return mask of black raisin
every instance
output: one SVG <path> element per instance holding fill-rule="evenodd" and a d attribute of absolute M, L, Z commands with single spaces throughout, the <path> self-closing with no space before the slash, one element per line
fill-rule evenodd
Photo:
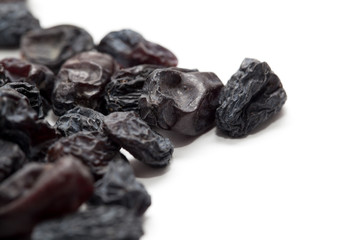
<path fill-rule="evenodd" d="M 102 179 L 98 180 L 95 184 L 95 189 L 94 194 L 90 201 L 92 204 L 99 205 L 107 204 L 108 205 L 118 205 L 123 206 L 129 209 L 134 210 L 137 215 L 142 215 L 151 204 L 151 198 L 141 183 L 137 181 L 133 172 L 132 168 L 124 156 L 121 156 L 121 158 L 109 163 L 108 170 Z"/>
<path fill-rule="evenodd" d="M 64 63 L 59 73 L 58 73 L 53 95 L 53 110 L 56 115 L 62 115 L 67 111 L 77 106 L 77 105 L 94 109 L 97 109 L 101 107 L 104 92 L 106 84 L 110 81 L 111 76 L 116 69 L 117 65 L 113 58 L 109 55 L 96 52 L 85 52 L 75 56 Z"/>
<path fill-rule="evenodd" d="M 86 211 L 81 211 L 58 220 L 47 221 L 36 228 L 32 236 L 32 240 L 97 240 L 101 239 L 108 240 L 139 240 L 143 234 L 142 223 L 142 219 L 134 214 L 133 212 L 123 207 L 117 206 L 101 206 L 97 207 L 89 207 Z"/>
<path fill-rule="evenodd" d="M 19 47 L 21 37 L 27 32 L 31 30 L 40 28 L 39 20 L 34 17 L 28 9 L 25 1 L 0 1 L 0 48 L 8 48 Z"/>
<path fill-rule="evenodd" d="M 93 40 L 90 34 L 83 29 L 72 25 L 60 25 L 49 28 L 33 30 L 24 35 L 21 40 L 21 52 L 24 58 L 33 63 L 41 64 L 46 66 L 56 73 L 57 73 L 61 66 L 65 61 L 78 53 L 90 50 L 94 48 Z"/>
<path fill-rule="evenodd" d="M 221 93 L 220 104 L 216 112 L 216 123 L 218 128 L 230 137 L 242 137 L 247 135 L 260 125 L 265 122 L 274 115 L 280 111 L 286 100 L 287 96 L 278 76 L 274 73 L 266 62 L 261 62 L 254 59 L 245 59 L 242 63 L 239 69 L 231 78 L 226 85 Z"/>
<path fill-rule="evenodd" d="M 140 34 L 132 30 L 128 29 L 123 30 L 111 32 L 104 37 L 100 42 L 97 48 L 100 51 L 111 55 L 124 67 L 130 67 L 142 64 L 150 64 L 166 66 L 170 67 L 173 66 L 177 66 L 178 62 L 177 58 L 172 52 L 158 44 L 148 41 Z"/>
<path fill-rule="evenodd" d="M 215 112 L 218 105 L 219 94 L 223 86 L 223 84 L 215 74 L 210 72 L 200 72 L 188 70 L 173 68 L 168 69 L 159 69 L 152 72 L 145 82 L 142 95 L 139 100 L 140 115 L 146 122 L 152 126 L 156 126 L 163 129 L 177 132 L 185 135 L 194 136 L 200 135 L 214 126 Z"/>
<path fill-rule="evenodd" d="M 163 167 L 169 164 L 173 151 L 173 146 L 169 139 L 162 136 L 154 131 L 134 112 L 114 112 L 105 117 L 104 124 L 104 129 L 112 140 L 129 152 L 137 159 L 153 167 Z"/>

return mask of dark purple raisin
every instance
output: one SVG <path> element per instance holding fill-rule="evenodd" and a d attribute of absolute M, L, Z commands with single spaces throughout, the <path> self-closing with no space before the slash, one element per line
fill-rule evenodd
<path fill-rule="evenodd" d="M 21 42 L 21 52 L 24 58 L 31 62 L 47 66 L 53 71 L 57 73 L 61 66 L 65 61 L 78 53 L 90 50 L 94 48 L 93 40 L 90 34 L 85 30 L 79 27 L 71 25 L 60 25 L 49 28 L 33 30 L 23 36 Z"/>
<path fill-rule="evenodd" d="M 145 82 L 142 96 L 141 94 L 139 101 L 140 115 L 149 125 L 191 136 L 195 136 L 200 135 L 214 126 L 215 115 L 215 111 L 218 106 L 219 95 L 223 85 L 219 79 L 214 73 L 208 72 L 202 72 L 173 68 L 167 69 L 159 69 L 152 72 Z"/>
<path fill-rule="evenodd" d="M 55 127 L 63 136 L 69 136 L 76 133 L 83 131 L 93 132 L 97 132 L 104 133 L 103 127 L 104 115 L 92 109 L 87 108 L 83 107 L 76 107 L 66 112 L 64 115 L 63 115 L 58 118 L 56 122 Z"/>
<path fill-rule="evenodd" d="M 134 112 L 114 112 L 105 117 L 104 124 L 104 129 L 112 140 L 129 152 L 137 159 L 148 165 L 155 167 L 163 167 L 169 164 L 173 151 L 173 146 L 168 138 L 163 137 L 154 131 Z"/>
<path fill-rule="evenodd" d="M 104 37 L 100 42 L 97 48 L 100 51 L 111 55 L 124 67 L 130 67 L 142 64 L 150 64 L 166 66 L 170 67 L 177 66 L 178 62 L 177 58 L 172 52 L 158 44 L 148 41 L 144 37 L 138 33 L 132 30 L 128 29 L 123 30 L 111 32 Z"/>
<path fill-rule="evenodd" d="M 287 98 L 286 93 L 277 75 L 273 73 L 268 64 L 254 59 L 245 59 L 242 63 L 238 71 L 233 75 L 224 88 L 221 93 L 220 104 L 216 112 L 216 123 L 218 128 L 230 137 L 242 137 L 249 134 L 261 124 L 265 122 L 281 110 Z"/>
<path fill-rule="evenodd" d="M 119 206 L 100 206 L 96 207 L 90 207 L 84 211 L 81 211 L 57 220 L 48 221 L 38 226 L 34 231 L 32 236 L 32 240 L 97 240 L 101 239 L 108 240 L 139 240 L 143 234 L 142 223 L 142 219 L 134 214 L 134 212 Z"/>
<path fill-rule="evenodd" d="M 80 161 L 70 155 L 59 159 L 56 163 L 48 164 L 30 163 L 3 182 L 0 186 L 0 239 L 8 239 L 23 236 L 30 235 L 32 230 L 35 225 L 44 220 L 59 217 L 69 213 L 75 212 L 81 204 L 91 196 L 93 191 L 93 180 L 87 169 L 82 165 Z"/>
<path fill-rule="evenodd" d="M 129 163 L 125 157 L 121 155 L 121 157 L 109 163 L 108 170 L 102 179 L 98 180 L 95 184 L 95 189 L 94 194 L 90 201 L 93 205 L 118 205 L 123 206 L 129 209 L 134 211 L 138 215 L 142 215 L 147 209 L 151 204 L 151 198 L 142 184 L 136 180 L 133 170 Z"/>
<path fill-rule="evenodd" d="M 32 85 L 26 82 L 10 82 L 12 83 L 8 83 L 2 87 L 0 88 L 9 88 L 13 89 L 27 97 L 29 101 L 30 105 L 36 112 L 39 119 L 45 117 L 44 110 L 43 111 L 42 97 L 41 97 L 39 89 L 34 85 Z"/>
<path fill-rule="evenodd" d="M 116 69 L 117 65 L 113 58 L 109 55 L 97 52 L 84 52 L 66 61 L 58 74 L 53 94 L 53 110 L 56 115 L 62 115 L 67 111 L 79 105 L 80 106 L 96 109 L 101 107 L 104 92 L 106 84 L 110 81 L 111 76 Z"/>
<path fill-rule="evenodd" d="M 40 28 L 39 20 L 34 17 L 29 10 L 26 5 L 26 1 L 18 1 L 11 0 L 6 1 L 2 0 L 4 1 L 0 1 L 0 48 L 10 48 L 19 47 L 21 37 L 27 32 L 31 30 Z"/>
<path fill-rule="evenodd" d="M 51 97 L 54 85 L 55 79 L 53 72 L 46 67 L 41 65 L 36 64 L 32 64 L 24 60 L 19 59 L 15 58 L 6 58 L 0 61 L 0 87 L 5 84 L 9 82 L 27 82 L 31 84 L 36 86 L 39 90 L 42 96 L 48 100 L 46 101 L 51 101 Z"/>
<path fill-rule="evenodd" d="M 162 66 L 154 65 L 139 65 L 134 67 L 122 69 L 117 70 L 113 75 L 110 82 L 106 86 L 104 99 L 105 97 L 106 107 L 107 113 L 125 111 L 138 111 L 138 100 L 141 94 L 144 83 L 146 79 L 154 70 L 159 68 L 163 68 Z"/>
<path fill-rule="evenodd" d="M 67 155 L 72 155 L 76 157 L 82 161 L 90 170 L 94 177 L 97 179 L 101 178 L 106 172 L 108 168 L 108 164 L 119 152 L 120 148 L 116 146 L 109 140 L 107 136 L 94 132 L 79 132 L 70 136 L 62 138 L 55 143 L 50 147 L 46 156 L 46 162 L 53 162 L 62 156 Z"/>
<path fill-rule="evenodd" d="M 22 167 L 27 161 L 25 155 L 18 145 L 14 143 L 6 141 L 0 139 L 0 183 L 5 179 L 8 177 L 13 173 Z"/>

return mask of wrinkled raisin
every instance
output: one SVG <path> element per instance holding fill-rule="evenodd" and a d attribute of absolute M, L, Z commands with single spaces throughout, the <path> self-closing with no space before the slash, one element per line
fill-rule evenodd
<path fill-rule="evenodd" d="M 142 64 L 150 64 L 166 66 L 170 67 L 173 66 L 177 66 L 178 62 L 177 58 L 172 52 L 158 44 L 148 41 L 140 34 L 132 30 L 128 29 L 123 30 L 111 32 L 104 37 L 100 42 L 97 48 L 100 52 L 107 53 L 111 55 L 124 67 L 130 67 Z"/>
<path fill-rule="evenodd" d="M 136 180 L 135 176 L 132 169 L 125 156 L 120 156 L 122 157 L 114 161 L 109 163 L 109 166 L 108 170 L 102 179 L 98 180 L 95 184 L 95 188 L 94 195 L 90 201 L 92 204 L 99 205 L 105 204 L 110 205 L 119 205 L 135 211 L 137 215 L 142 215 L 151 204 L 151 200 L 150 196 L 147 192 L 142 184 Z"/>
<path fill-rule="evenodd" d="M 167 69 L 159 69 L 152 72 L 145 82 L 142 95 L 139 100 L 140 116 L 150 125 L 159 127 L 163 129 L 170 130 L 186 135 L 195 136 L 200 135 L 214 126 L 215 115 L 215 111 L 218 105 L 218 100 L 223 84 L 215 74 L 210 72 L 200 72 L 174 68 Z"/>
<path fill-rule="evenodd" d="M 129 152 L 137 159 L 148 165 L 155 167 L 163 167 L 169 164 L 173 151 L 173 146 L 168 138 L 163 137 L 154 131 L 134 112 L 114 112 L 105 117 L 104 124 L 104 129 L 112 140 Z"/>
<path fill-rule="evenodd" d="M 53 162 L 62 156 L 67 155 L 72 155 L 80 159 L 85 165 L 89 167 L 91 172 L 96 179 L 100 178 L 106 173 L 108 164 L 118 153 L 120 148 L 115 146 L 108 138 L 107 136 L 94 132 L 79 132 L 70 136 L 62 138 L 55 143 L 50 147 L 46 156 L 46 162 Z"/>
<path fill-rule="evenodd" d="M 67 112 L 56 120 L 55 128 L 64 136 L 69 136 L 76 133 L 83 131 L 93 132 L 97 132 L 104 133 L 103 127 L 104 115 L 92 109 L 87 108 L 83 107 L 75 107 Z"/>
<path fill-rule="evenodd" d="M 78 212 L 76 213 L 57 220 L 48 221 L 38 226 L 35 230 L 32 236 L 32 240 L 97 240 L 101 239 L 108 240 L 138 240 L 143 235 L 142 222 L 141 217 L 135 216 L 134 212 L 119 206 L 100 206 L 98 207 L 91 207 L 84 211 Z"/>
<path fill-rule="evenodd" d="M 77 55 L 65 62 L 57 76 L 57 78 L 53 94 L 53 110 L 56 115 L 63 115 L 66 111 L 71 109 L 78 105 L 81 106 L 96 109 L 100 108 L 105 87 L 110 80 L 111 76 L 116 69 L 117 66 L 113 58 L 109 55 L 96 52 L 85 52 Z"/>
<path fill-rule="evenodd" d="M 76 54 L 81 52 L 90 50 L 94 48 L 93 40 L 90 34 L 83 29 L 72 25 L 59 25 L 50 28 L 33 30 L 23 36 L 21 42 L 21 52 L 24 58 L 31 62 L 41 64 L 46 66 L 56 73 L 64 62 Z"/>
<path fill-rule="evenodd" d="M 13 1 L 0 1 L 0 48 L 11 48 L 19 46 L 21 37 L 27 32 L 31 30 L 40 28 L 39 20 L 34 17 L 28 9 L 25 1 Z"/>
<path fill-rule="evenodd" d="M 156 69 L 164 67 L 153 65 L 140 65 L 133 67 L 129 68 L 121 69 L 115 72 L 111 78 L 111 80 L 106 86 L 105 93 L 106 109 L 108 113 L 114 112 L 127 111 L 138 111 L 138 99 L 142 93 L 142 89 L 145 81 L 148 76 Z"/>
<path fill-rule="evenodd" d="M 266 122 L 267 120 L 280 111 L 287 98 L 286 93 L 277 75 L 273 73 L 268 64 L 254 59 L 245 59 L 242 63 L 239 69 L 231 78 L 226 85 L 221 93 L 220 104 L 216 112 L 216 123 L 218 128 L 230 137 L 242 137 L 247 135 L 262 123 Z"/>

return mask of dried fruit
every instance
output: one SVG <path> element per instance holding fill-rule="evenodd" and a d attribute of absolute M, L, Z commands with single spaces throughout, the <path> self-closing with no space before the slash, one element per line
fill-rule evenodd
<path fill-rule="evenodd" d="M 134 67 L 117 70 L 113 75 L 110 82 L 106 85 L 105 94 L 104 98 L 106 103 L 105 105 L 108 113 L 114 112 L 125 111 L 138 111 L 138 99 L 142 93 L 142 89 L 145 81 L 148 76 L 156 69 L 164 67 L 153 65 L 140 65 Z"/>
<path fill-rule="evenodd" d="M 93 132 L 97 132 L 104 133 L 103 126 L 104 115 L 92 109 L 87 108 L 83 107 L 75 107 L 67 112 L 56 120 L 55 128 L 64 136 L 69 136 L 76 133 L 83 131 Z"/>
<path fill-rule="evenodd" d="M 117 65 L 113 58 L 109 55 L 96 52 L 84 52 L 70 59 L 65 63 L 58 74 L 53 95 L 53 110 L 56 115 L 63 115 L 66 111 L 71 109 L 78 105 L 94 109 L 98 109 L 101 105 L 104 91 L 106 85 L 110 80 L 111 76 L 116 69 Z"/>
<path fill-rule="evenodd" d="M 120 149 L 113 144 L 108 138 L 107 136 L 94 132 L 79 132 L 70 136 L 62 138 L 50 147 L 46 156 L 46 162 L 54 162 L 59 158 L 66 155 L 73 155 L 79 159 L 88 167 L 95 178 L 98 179 L 102 177 L 106 173 L 108 164 L 118 153 Z"/>
<path fill-rule="evenodd" d="M 186 135 L 195 136 L 200 135 L 214 126 L 215 115 L 215 111 L 218 105 L 218 100 L 223 84 L 215 74 L 210 72 L 202 72 L 174 68 L 160 69 L 154 71 L 147 79 L 144 85 L 143 92 L 139 99 L 140 117 L 152 126 L 156 126 L 166 130 L 171 130 Z"/>
<path fill-rule="evenodd" d="M 147 192 L 142 184 L 136 180 L 135 176 L 132 169 L 125 156 L 121 156 L 121 158 L 111 162 L 109 164 L 108 170 L 102 179 L 98 180 L 95 185 L 95 189 L 94 194 L 90 201 L 92 204 L 99 205 L 107 204 L 108 205 L 118 205 L 123 206 L 129 209 L 134 211 L 138 215 L 142 215 L 151 204 L 151 200 L 150 196 Z"/>
<path fill-rule="evenodd" d="M 11 142 L 5 141 L 0 139 L 0 183 L 5 179 L 11 175 L 13 173 L 22 167 L 27 161 L 25 155 L 22 151 L 17 144 Z"/>
<path fill-rule="evenodd" d="M 21 36 L 27 32 L 31 30 L 40 28 L 39 20 L 34 17 L 28 9 L 25 1 L 1 1 L 0 4 L 0 48 L 9 48 L 18 47 L 20 43 Z"/>
<path fill-rule="evenodd" d="M 216 123 L 218 128 L 223 132 L 231 137 L 240 137 L 248 135 L 252 131 L 261 124 L 265 122 L 274 115 L 280 111 L 286 100 L 287 96 L 279 78 L 272 71 L 268 64 L 254 59 L 245 59 L 242 63 L 239 69 L 231 78 L 226 85 L 221 93 L 220 104 L 216 112 Z"/>
<path fill-rule="evenodd" d="M 105 117 L 104 122 L 104 129 L 112 140 L 129 152 L 137 159 L 148 165 L 155 167 L 163 167 L 169 164 L 173 151 L 173 146 L 169 139 L 163 137 L 154 131 L 134 112 L 114 112 Z"/>
<path fill-rule="evenodd" d="M 18 144 L 27 156 L 29 158 L 36 161 L 40 161 L 49 144 L 53 143 L 59 137 L 53 128 L 45 122 L 37 120 L 37 114 L 31 107 L 27 98 L 23 95 L 12 89 L 8 89 L 0 88 L 0 137 Z"/>
<path fill-rule="evenodd" d="M 178 65 L 178 61 L 176 57 L 172 52 L 165 48 L 155 43 L 146 40 L 143 36 L 136 32 L 132 30 L 128 29 L 123 30 L 111 32 L 104 37 L 100 42 L 97 48 L 100 52 L 108 53 L 114 57 L 123 67 L 130 67 L 142 64 L 150 64 L 166 66 L 170 67 Z"/>
<path fill-rule="evenodd" d="M 37 113 L 37 117 L 40 118 L 44 118 L 45 116 L 42 104 L 42 98 L 40 94 L 40 92 L 35 85 L 32 85 L 26 82 L 10 82 L 12 83 L 8 83 L 2 87 L 0 88 L 8 88 L 13 89 L 25 96 L 26 96 L 29 101 L 30 105 L 35 111 Z"/>
<path fill-rule="evenodd" d="M 6 58 L 0 61 L 0 87 L 10 82 L 27 82 L 31 84 L 36 86 L 39 90 L 41 94 L 47 101 L 51 101 L 51 97 L 54 85 L 55 79 L 53 72 L 46 67 L 41 65 L 32 64 L 24 60 L 19 59 L 15 58 Z"/>
<path fill-rule="evenodd" d="M 131 211 L 123 207 L 115 206 L 100 206 L 98 207 L 91 207 L 86 210 L 68 216 L 62 219 L 56 220 L 48 221 L 38 226 L 35 230 L 32 236 L 32 240 L 97 240 L 101 239 L 112 240 L 138 240 L 143 235 L 142 224 L 142 220 Z"/>
<path fill-rule="evenodd" d="M 93 40 L 90 34 L 83 29 L 72 25 L 59 25 L 50 28 L 33 30 L 23 36 L 21 42 L 21 52 L 24 58 L 33 63 L 41 64 L 46 66 L 56 73 L 64 62 L 76 54 L 81 52 L 90 50 L 94 48 Z"/>
<path fill-rule="evenodd" d="M 93 181 L 91 176 L 87 169 L 75 158 L 71 156 L 67 156 L 60 159 L 54 164 L 40 164 L 32 163 L 27 165 L 4 182 L 0 186 L 0 238 L 6 239 L 29 235 L 36 224 L 44 220 L 61 216 L 73 212 L 85 201 L 90 197 L 93 191 Z"/>

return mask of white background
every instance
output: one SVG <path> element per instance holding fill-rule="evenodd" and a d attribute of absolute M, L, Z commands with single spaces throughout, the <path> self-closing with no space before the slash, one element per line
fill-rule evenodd
<path fill-rule="evenodd" d="M 245 57 L 252 57 L 268 63 L 280 78 L 288 95 L 288 100 L 280 114 L 260 131 L 241 139 L 228 139 L 218 136 L 214 129 L 196 139 L 176 138 L 176 146 L 171 166 L 163 170 L 154 170 L 134 162 L 135 171 L 140 181 L 144 183 L 152 197 L 153 204 L 145 214 L 144 235 L 143 240 L 226 239 L 256 240 L 273 239 L 279 240 L 360 239 L 360 158 L 359 149 L 360 119 L 359 114 L 360 58 L 360 13 L 355 1 L 167 1 L 65 0 L 59 1 L 29 0 L 32 11 L 41 21 L 43 28 L 65 23 L 78 25 L 89 31 L 97 42 L 110 31 L 131 28 L 140 32 L 149 40 L 159 43 L 173 51 L 178 57 L 180 67 L 197 68 L 202 71 L 214 71 L 225 84 Z M 1 51 L 0 57 L 20 55 L 15 51 Z"/>

